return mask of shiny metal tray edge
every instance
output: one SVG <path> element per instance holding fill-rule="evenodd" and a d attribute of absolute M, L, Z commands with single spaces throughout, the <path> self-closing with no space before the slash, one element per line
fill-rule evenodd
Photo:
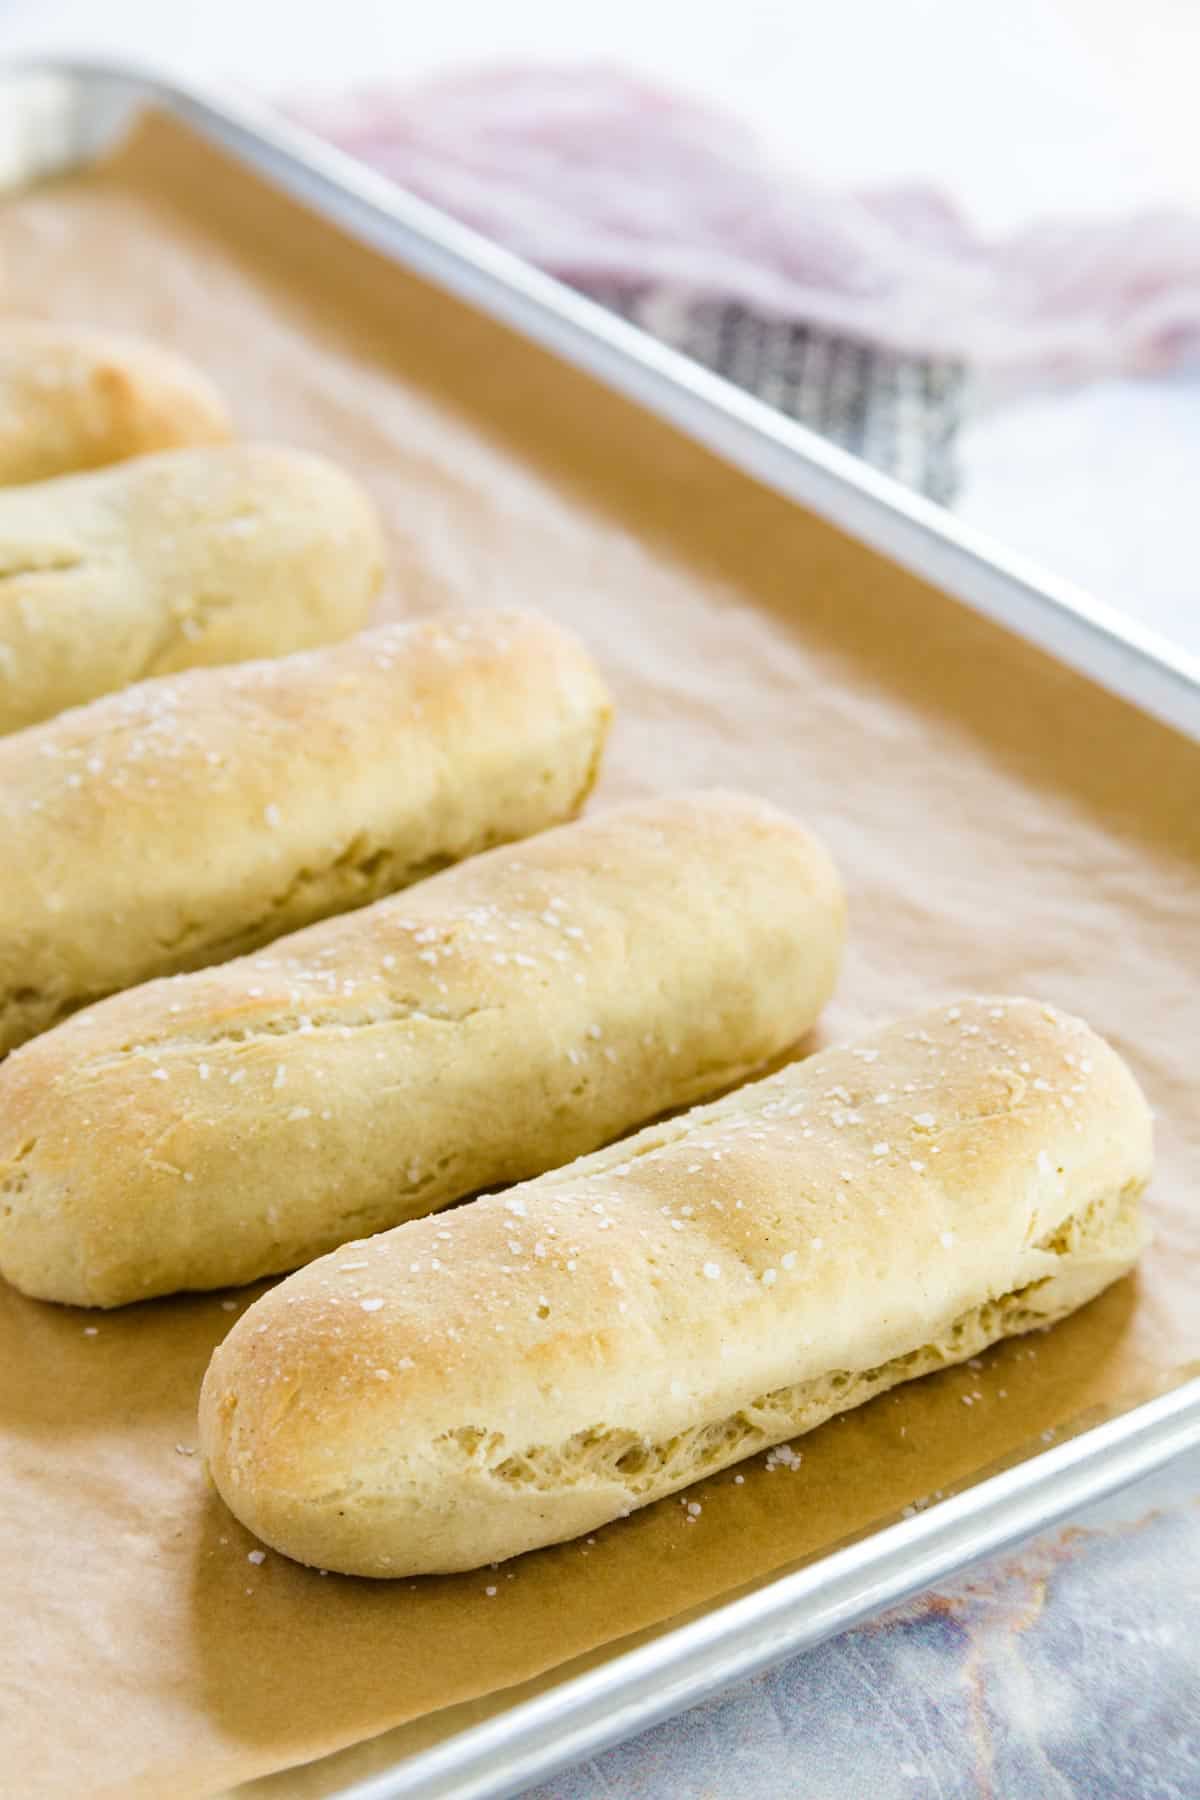
<path fill-rule="evenodd" d="M 1066 582 L 1052 579 L 940 509 L 591 303 L 250 100 L 211 93 L 188 81 L 114 64 L 25 58 L 0 65 L 0 191 L 63 172 L 99 156 L 145 104 L 167 109 L 287 192 L 359 237 L 627 395 L 766 484 L 1189 736 L 1200 739 L 1200 662 Z M 1200 1379 L 1194 1379 L 942 1501 L 677 1627 L 374 1776 L 338 1790 L 341 1800 L 500 1800 L 773 1664 L 892 1606 L 985 1556 L 996 1553 L 1200 1445 Z"/>
<path fill-rule="evenodd" d="M 341 1790 L 337 1800 L 501 1800 L 722 1690 L 881 1612 L 972 1563 L 1040 1531 L 1200 1444 L 1200 1379 L 1195 1379 L 900 1522 L 893 1524 L 604 1664 L 363 1782 Z"/>
<path fill-rule="evenodd" d="M 1049 575 L 939 507 L 456 222 L 252 99 L 210 93 L 194 83 L 110 63 L 23 60 L 0 65 L 6 103 L 0 109 L 0 187 L 86 161 L 110 143 L 141 104 L 163 106 L 284 190 L 353 234 L 632 398 L 739 468 L 1143 709 L 1192 737 L 1200 737 L 1200 659 L 1072 584 Z"/>

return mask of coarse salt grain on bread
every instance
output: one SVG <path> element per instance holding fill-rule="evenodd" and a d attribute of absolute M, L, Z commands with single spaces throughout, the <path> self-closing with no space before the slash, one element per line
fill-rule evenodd
<path fill-rule="evenodd" d="M 558 823 L 577 812 L 595 778 L 610 713 L 608 694 L 592 660 L 574 637 L 537 614 L 499 610 L 381 627 L 333 648 L 145 683 L 0 741 L 0 832 L 6 849 L 0 894 L 0 1054 L 94 1000 L 145 980 L 239 955 L 321 918 L 366 904 L 456 860 Z"/>
<path fill-rule="evenodd" d="M 900 1382 L 969 1358 L 999 1338 L 1053 1323 L 1131 1269 L 1143 1242 L 1138 1202 L 1152 1165 L 1150 1115 L 1135 1081 L 1117 1054 L 1080 1022 L 1027 999 L 974 999 L 895 1024 L 856 1045 L 827 1052 L 531 1183 L 348 1247 L 289 1278 L 249 1308 L 214 1355 L 202 1389 L 200 1438 L 215 1484 L 236 1517 L 275 1549 L 318 1567 L 380 1577 L 468 1569 L 583 1533 L 800 1432 Z"/>
<path fill-rule="evenodd" d="M 634 803 L 473 859 L 389 900 L 298 934 L 249 959 L 133 990 L 81 1013 L 0 1064 L 0 1271 L 26 1294 L 106 1307 L 178 1289 L 224 1286 L 294 1267 L 347 1240 L 562 1163 L 665 1111 L 719 1091 L 781 1052 L 811 1026 L 834 985 L 845 927 L 842 888 L 826 851 L 794 821 L 762 800 L 708 791 Z"/>
<path fill-rule="evenodd" d="M 297 650 L 341 639 L 364 625 L 383 582 L 383 537 L 373 505 L 355 481 L 322 457 L 274 446 L 229 444 L 136 458 L 101 471 L 0 490 L 0 732 L 12 732 L 148 677 Z"/>

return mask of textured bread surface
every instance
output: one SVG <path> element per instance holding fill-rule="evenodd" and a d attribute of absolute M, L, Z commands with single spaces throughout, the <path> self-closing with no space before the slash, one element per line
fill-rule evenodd
<path fill-rule="evenodd" d="M 234 957 L 321 918 L 364 905 L 446 864 L 571 818 L 593 783 L 609 717 L 608 693 L 578 640 L 534 613 L 491 611 L 454 619 L 379 627 L 340 645 L 276 660 L 159 678 L 0 741 L 0 829 L 7 863 L 0 891 L 0 1053 L 49 1027 L 90 1001 L 157 976 Z"/>
<path fill-rule="evenodd" d="M 1083 1024 L 1030 1000 L 977 998 L 896 1024 L 853 1046 L 831 1050 L 543 1178 L 344 1249 L 289 1278 L 250 1307 L 213 1356 L 200 1400 L 202 1445 L 217 1488 L 238 1518 L 277 1550 L 320 1567 L 381 1577 L 466 1569 L 581 1534 L 815 1424 L 897 1382 L 967 1358 L 1000 1337 L 1051 1323 L 1130 1269 L 1142 1244 L 1137 1202 L 1152 1163 L 1149 1111 L 1120 1058 Z"/>
<path fill-rule="evenodd" d="M 132 990 L 80 1014 L 0 1065 L 0 1271 L 26 1294 L 104 1307 L 179 1289 L 224 1286 L 297 1266 L 349 1239 L 386 1228 L 482 1189 L 552 1168 L 669 1109 L 717 1092 L 782 1051 L 810 1027 L 834 985 L 843 936 L 842 888 L 825 850 L 788 817 L 759 801 L 717 791 L 638 802 L 476 858 L 395 897 L 219 968 Z"/>
<path fill-rule="evenodd" d="M 144 340 L 89 328 L 12 318 L 0 321 L 0 485 L 30 483 L 166 449 L 221 442 L 229 436 L 229 419 L 223 400 L 206 377 L 180 357 Z"/>
<path fill-rule="evenodd" d="M 359 486 L 326 459 L 262 444 L 165 451 L 105 469 L 0 491 L 0 733 L 13 731 L 148 677 L 308 648 L 346 637 L 365 623 L 382 581 L 382 539 L 375 511 Z"/>

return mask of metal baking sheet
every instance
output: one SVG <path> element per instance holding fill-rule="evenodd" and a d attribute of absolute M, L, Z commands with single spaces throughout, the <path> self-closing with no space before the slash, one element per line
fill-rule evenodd
<path fill-rule="evenodd" d="M 103 151 L 146 103 L 166 110 L 338 225 L 618 389 L 768 485 L 1184 732 L 1200 738 L 1200 663 L 1075 590 L 1038 575 L 944 513 L 326 147 L 245 102 L 232 102 L 125 68 L 29 64 L 0 71 L 0 186 L 20 184 L 78 167 Z M 380 1800 L 393 1796 L 501 1796 L 521 1788 L 863 1618 L 1123 1485 L 1200 1441 L 1200 1380 L 1191 1382 L 984 1480 L 928 1509 L 625 1649 L 611 1645 L 582 1673 L 556 1672 L 533 1698 L 493 1695 L 485 1723 L 458 1730 L 463 1708 L 424 1727 L 422 1749 L 350 1787 L 352 1751 L 328 1760 L 328 1785 L 317 1764 L 305 1772 L 305 1791 Z M 373 1767 L 393 1736 L 374 1745 Z"/>

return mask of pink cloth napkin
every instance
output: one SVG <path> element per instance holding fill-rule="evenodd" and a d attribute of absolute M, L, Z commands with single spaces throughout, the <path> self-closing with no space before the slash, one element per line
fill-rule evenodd
<path fill-rule="evenodd" d="M 607 67 L 529 67 L 464 72 L 408 89 L 362 91 L 342 101 L 292 108 L 307 125 L 410 190 L 577 287 L 647 285 L 738 304 L 767 317 L 792 319 L 903 352 L 961 359 L 1006 380 L 1082 380 L 1104 375 L 1161 373 L 1200 359 L 1200 220 L 1162 211 L 1096 223 L 1051 219 L 995 241 L 982 239 L 946 195 L 927 185 L 893 185 L 855 192 L 828 191 L 773 163 L 746 127 L 718 110 Z"/>

